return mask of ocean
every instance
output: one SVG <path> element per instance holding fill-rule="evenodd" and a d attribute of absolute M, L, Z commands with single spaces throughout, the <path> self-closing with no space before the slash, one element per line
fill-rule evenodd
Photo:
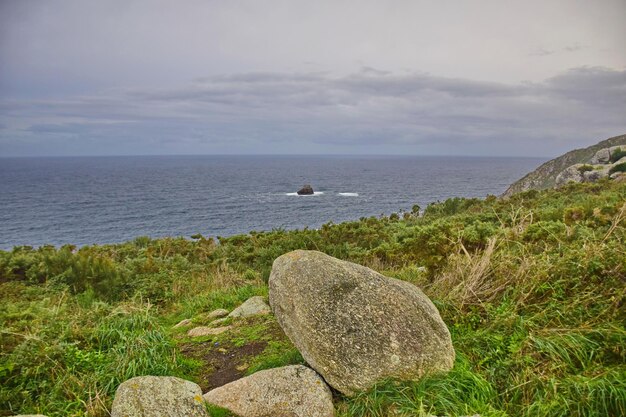
<path fill-rule="evenodd" d="M 276 229 L 316 228 L 329 221 L 338 222 L 410 210 L 415 203 L 425 208 L 428 203 L 452 197 L 484 197 L 490 194 L 499 195 L 513 182 L 542 163 L 544 159 L 532 158 L 378 156 L 137 156 L 119 157 L 100 157 L 0 158 L 0 250 L 8 250 L 17 245 L 84 245 L 121 242 L 139 237 L 190 236 L 197 233 L 213 237 Z M 296 191 L 305 184 L 311 184 L 316 192 L 313 196 L 297 196 Z"/>

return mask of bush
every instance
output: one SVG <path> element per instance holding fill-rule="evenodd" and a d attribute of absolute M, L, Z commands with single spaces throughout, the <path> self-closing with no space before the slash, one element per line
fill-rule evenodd
<path fill-rule="evenodd" d="M 622 150 L 621 148 L 618 148 L 612 152 L 610 156 L 610 162 L 613 163 L 619 161 L 621 158 L 626 157 L 626 150 Z"/>
<path fill-rule="evenodd" d="M 612 167 L 609 171 L 609 175 L 612 175 L 613 173 L 620 172 L 626 172 L 626 161 L 625 163 L 621 163 Z"/>

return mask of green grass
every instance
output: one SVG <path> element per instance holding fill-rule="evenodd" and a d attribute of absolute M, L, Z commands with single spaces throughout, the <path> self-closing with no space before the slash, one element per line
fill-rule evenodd
<path fill-rule="evenodd" d="M 414 382 L 384 381 L 369 391 L 349 399 L 337 394 L 334 402 L 339 416 L 424 416 L 428 415 L 537 416 L 626 416 L 626 184 L 606 180 L 591 184 L 571 184 L 559 190 L 521 192 L 509 199 L 451 199 L 399 216 L 372 217 L 339 224 L 329 223 L 316 230 L 256 232 L 215 240 L 206 237 L 153 239 L 143 237 L 123 244 L 82 247 L 19 247 L 0 255 L 0 415 L 42 413 L 51 416 L 107 416 L 117 384 L 136 375 L 174 375 L 193 380 L 202 364 L 179 353 L 179 345 L 189 342 L 184 329 L 170 328 L 182 318 L 192 318 L 194 325 L 208 325 L 207 313 L 217 308 L 232 309 L 253 295 L 267 296 L 267 281 L 274 258 L 293 249 L 312 249 L 372 267 L 382 273 L 417 284 L 435 302 L 450 330 L 457 355 L 453 371 Z M 246 373 L 303 362 L 301 355 L 279 331 L 273 316 L 266 317 L 232 321 L 233 330 L 210 339 L 236 347 L 262 340 L 268 345 L 249 361 Z"/>

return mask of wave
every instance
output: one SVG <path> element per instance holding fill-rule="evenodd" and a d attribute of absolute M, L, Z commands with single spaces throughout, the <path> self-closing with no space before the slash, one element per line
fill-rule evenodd
<path fill-rule="evenodd" d="M 338 193 L 338 195 L 342 196 L 346 196 L 355 197 L 359 196 L 359 194 L 355 192 L 344 192 L 342 193 Z"/>
<path fill-rule="evenodd" d="M 300 195 L 296 193 L 298 192 L 293 192 L 291 193 L 285 193 L 285 195 L 292 196 L 311 196 L 309 195 Z M 322 191 L 315 191 L 313 195 L 321 195 L 325 193 Z"/>

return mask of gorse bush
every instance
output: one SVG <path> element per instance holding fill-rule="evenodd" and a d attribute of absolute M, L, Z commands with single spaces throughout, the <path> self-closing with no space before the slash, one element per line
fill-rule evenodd
<path fill-rule="evenodd" d="M 610 157 L 610 163 L 614 163 L 620 160 L 621 158 L 626 157 L 626 149 L 618 148 L 611 152 Z"/>
<path fill-rule="evenodd" d="M 212 308 L 233 308 L 251 295 L 267 295 L 267 282 L 274 258 L 294 249 L 310 249 L 369 266 L 383 273 L 419 285 L 434 302 L 450 330 L 458 357 L 450 374 L 429 377 L 418 382 L 387 381 L 353 398 L 335 398 L 339 416 L 424 416 L 428 415 L 537 416 L 626 416 L 626 184 L 606 180 L 590 184 L 571 184 L 559 190 L 521 192 L 508 199 L 451 199 L 429 205 L 419 217 L 420 207 L 402 216 L 372 217 L 339 224 L 327 223 L 318 230 L 277 230 L 213 239 L 194 234 L 193 240 L 181 238 L 151 239 L 144 236 L 123 244 L 81 247 L 19 247 L 0 254 L 0 320 L 2 324 L 0 347 L 0 415 L 41 412 L 51 416 L 106 416 L 116 386 L 125 379 L 142 374 L 185 376 L 193 380 L 202 364 L 179 353 L 180 340 L 170 326 L 185 317 L 200 323 Z M 250 360 L 248 372 L 302 361 L 300 354 L 283 338 L 274 339 L 266 324 L 242 324 L 231 343 L 240 346 L 261 337 L 267 345 L 262 353 Z"/>

